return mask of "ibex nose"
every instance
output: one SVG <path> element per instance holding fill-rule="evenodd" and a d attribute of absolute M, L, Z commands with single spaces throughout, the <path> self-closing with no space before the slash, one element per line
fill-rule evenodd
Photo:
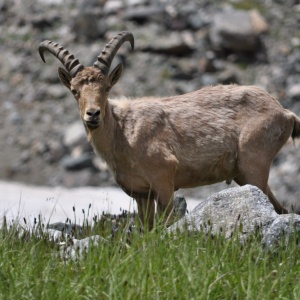
<path fill-rule="evenodd" d="M 92 117 L 96 117 L 100 115 L 100 109 L 92 109 L 90 110 L 89 110 L 85 113 L 89 116 Z"/>

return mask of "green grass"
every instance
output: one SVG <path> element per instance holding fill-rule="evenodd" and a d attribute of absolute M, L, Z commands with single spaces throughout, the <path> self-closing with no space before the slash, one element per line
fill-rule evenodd
<path fill-rule="evenodd" d="M 81 259 L 76 261 L 60 259 L 58 246 L 46 236 L 39 237 L 39 230 L 31 235 L 28 233 L 22 234 L 18 228 L 14 227 L 8 230 L 4 228 L 0 231 L 0 299 L 252 299 L 300 299 L 299 277 L 300 273 L 300 251 L 295 238 L 288 246 L 283 243 L 270 252 L 261 246 L 259 233 L 243 246 L 237 242 L 225 240 L 222 236 L 214 237 L 201 233 L 197 235 L 186 233 L 174 236 L 167 234 L 164 228 L 159 226 L 154 230 L 141 235 L 138 230 L 129 237 L 120 231 L 110 242 L 94 247 Z M 99 222 L 94 229 L 97 233 L 108 236 L 110 225 Z"/>
<path fill-rule="evenodd" d="M 238 1 L 230 1 L 230 2 L 234 8 L 244 10 L 251 10 L 255 9 L 263 13 L 265 9 L 262 4 L 261 1 L 255 0 L 242 0 Z"/>

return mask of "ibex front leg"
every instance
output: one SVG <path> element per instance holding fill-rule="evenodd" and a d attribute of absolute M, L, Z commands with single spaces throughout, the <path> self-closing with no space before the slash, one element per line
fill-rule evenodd
<path fill-rule="evenodd" d="M 152 229 L 154 225 L 155 205 L 154 201 L 154 197 L 149 191 L 149 194 L 139 194 L 135 196 L 135 199 L 137 203 L 138 209 L 138 214 L 141 222 L 144 228 L 150 230 Z"/>

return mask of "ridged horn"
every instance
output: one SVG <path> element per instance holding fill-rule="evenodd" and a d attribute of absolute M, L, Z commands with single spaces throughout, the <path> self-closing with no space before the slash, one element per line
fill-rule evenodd
<path fill-rule="evenodd" d="M 74 55 L 70 54 L 68 50 L 65 49 L 57 43 L 55 43 L 51 41 L 46 40 L 46 41 L 41 42 L 39 46 L 39 53 L 41 57 L 41 58 L 45 63 L 44 52 L 46 51 L 50 52 L 52 54 L 60 60 L 72 77 L 75 77 L 78 72 L 82 70 L 84 66 L 80 64 L 79 60 L 74 57 Z"/>
<path fill-rule="evenodd" d="M 106 75 L 108 75 L 110 67 L 114 57 L 119 49 L 123 43 L 127 41 L 130 42 L 132 50 L 134 47 L 134 38 L 131 32 L 122 31 L 124 32 L 121 32 L 112 39 L 104 48 L 101 53 L 97 58 L 97 60 L 94 64 L 94 67 L 96 67 L 100 69 Z"/>

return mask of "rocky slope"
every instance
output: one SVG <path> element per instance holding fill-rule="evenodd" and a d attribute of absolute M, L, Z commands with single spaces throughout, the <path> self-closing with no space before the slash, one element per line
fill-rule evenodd
<path fill-rule="evenodd" d="M 58 61 L 47 55 L 47 65 L 43 64 L 37 53 L 39 42 L 46 39 L 57 41 L 72 52 L 83 64 L 91 65 L 96 59 L 103 47 L 116 32 L 130 30 L 136 38 L 136 48 L 133 53 L 124 45 L 115 60 L 124 62 L 125 71 L 121 80 L 112 91 L 113 96 L 127 95 L 131 97 L 148 95 L 161 96 L 185 93 L 209 84 L 226 83 L 253 84 L 262 87 L 279 99 L 283 105 L 300 115 L 300 0 L 277 1 L 235 0 L 228 1 L 148 0 L 95 0 L 79 1 L 47 0 L 10 1 L 0 0 L 0 172 L 0 179 L 19 181 L 32 184 L 56 186 L 61 185 L 68 187 L 92 185 L 113 186 L 114 182 L 102 161 L 94 156 L 85 138 L 76 103 L 57 77 Z M 300 197 L 300 157 L 299 142 L 294 146 L 291 141 L 281 152 L 275 162 L 271 174 L 271 186 L 279 199 L 296 202 Z M 215 186 L 186 192 L 201 197 L 226 186 L 222 184 Z"/>

